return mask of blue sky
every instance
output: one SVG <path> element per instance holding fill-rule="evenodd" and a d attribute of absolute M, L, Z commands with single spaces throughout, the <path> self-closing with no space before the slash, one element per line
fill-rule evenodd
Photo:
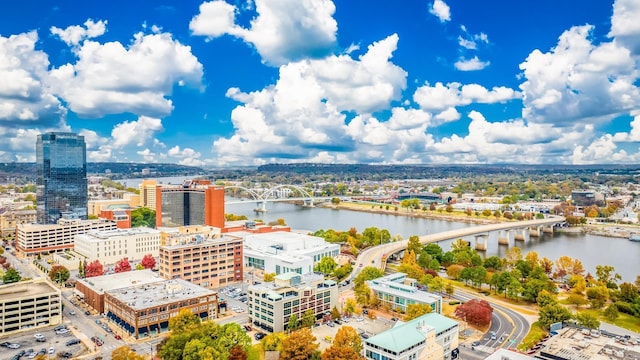
<path fill-rule="evenodd" d="M 346 0 L 160 1 L 145 0 L 104 2 L 27 0 L 3 5 L 0 10 L 0 135 L 0 161 L 35 161 L 35 135 L 45 131 L 74 131 L 86 136 L 89 161 L 168 162 L 210 167 L 296 162 L 408 164 L 473 164 L 496 163 L 560 164 L 640 163 L 640 0 L 592 1 L 565 0 L 503 1 L 434 0 L 430 1 Z"/>

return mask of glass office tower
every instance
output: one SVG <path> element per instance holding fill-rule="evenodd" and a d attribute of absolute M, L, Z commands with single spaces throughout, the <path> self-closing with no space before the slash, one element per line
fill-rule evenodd
<path fill-rule="evenodd" d="M 87 201 L 86 148 L 84 137 L 73 133 L 51 132 L 38 135 L 36 146 L 36 156 L 37 176 L 36 185 L 37 207 L 37 222 L 43 224 L 55 223 L 62 217 L 87 219 Z"/>

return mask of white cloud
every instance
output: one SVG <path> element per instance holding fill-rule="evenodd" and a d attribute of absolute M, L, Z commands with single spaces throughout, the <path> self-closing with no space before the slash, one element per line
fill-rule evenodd
<path fill-rule="evenodd" d="M 92 19 L 88 19 L 84 24 L 84 27 L 77 25 L 70 26 L 65 29 L 61 29 L 53 26 L 49 29 L 52 34 L 57 36 L 69 46 L 76 46 L 86 39 L 94 38 L 103 35 L 106 30 L 107 21 L 100 20 L 96 23 Z"/>
<path fill-rule="evenodd" d="M 441 112 L 434 117 L 438 124 L 443 123 L 455 121 L 460 119 L 461 115 L 456 109 L 455 107 L 450 107 L 445 110 Z"/>
<path fill-rule="evenodd" d="M 155 134 L 163 129 L 161 120 L 156 118 L 152 118 L 144 116 L 140 116 L 137 121 L 126 121 L 115 126 L 111 133 L 113 140 L 112 146 L 115 148 L 122 148 L 130 145 L 134 145 L 138 147 L 144 146 Z"/>
<path fill-rule="evenodd" d="M 241 10 L 220 0 L 203 3 L 200 7 L 200 13 L 191 20 L 189 27 L 194 35 L 201 35 L 213 38 L 228 34 L 242 39 L 255 47 L 265 63 L 277 66 L 305 58 L 315 58 L 328 55 L 336 46 L 337 23 L 333 17 L 335 6 L 331 0 L 256 0 L 255 5 L 258 16 L 251 21 L 251 27 L 247 29 L 235 24 L 235 14 Z"/>
<path fill-rule="evenodd" d="M 466 59 L 462 58 L 457 61 L 454 65 L 457 70 L 462 71 L 476 71 L 481 70 L 485 68 L 490 65 L 490 61 L 482 61 L 475 55 L 472 59 Z"/>
<path fill-rule="evenodd" d="M 616 0 L 613 5 L 613 15 L 611 21 L 611 30 L 609 33 L 609 37 L 614 37 L 619 41 L 626 45 L 634 54 L 640 54 L 640 22 L 637 20 L 640 19 L 640 2 L 636 0 Z"/>
<path fill-rule="evenodd" d="M 431 86 L 427 83 L 416 90 L 413 96 L 414 101 L 419 104 L 421 108 L 427 111 L 442 111 L 452 107 L 465 106 L 474 103 L 484 103 L 488 104 L 497 103 L 502 103 L 511 100 L 520 98 L 520 94 L 512 89 L 504 87 L 495 87 L 489 90 L 478 84 L 471 84 L 463 85 L 456 82 L 448 83 L 446 86 L 438 81 L 435 86 Z"/>
<path fill-rule="evenodd" d="M 440 21 L 443 22 L 449 21 L 451 20 L 450 9 L 448 5 L 442 0 L 434 0 L 429 9 L 429 12 L 439 18 Z"/>
<path fill-rule="evenodd" d="M 482 43 L 487 44 L 489 43 L 488 35 L 484 33 L 474 34 L 470 34 L 465 26 L 461 24 L 461 30 L 464 36 L 460 35 L 458 37 L 458 44 L 463 47 L 469 50 L 476 50 L 478 47 L 478 43 Z"/>
<path fill-rule="evenodd" d="M 589 25 L 570 28 L 561 35 L 556 46 L 546 53 L 534 49 L 520 66 L 526 80 L 520 85 L 523 95 L 524 106 L 523 117 L 531 122 L 553 123 L 559 126 L 572 126 L 577 119 L 589 119 L 600 122 L 609 120 L 613 117 L 636 108 L 640 100 L 640 91 L 635 84 L 638 78 L 637 60 L 632 57 L 630 51 L 615 40 L 595 45 L 591 42 L 590 37 L 593 27 Z"/>
<path fill-rule="evenodd" d="M 141 156 L 144 160 L 146 162 L 152 163 L 157 162 L 156 159 L 156 154 L 152 152 L 147 148 L 141 151 L 136 151 L 137 155 Z"/>
<path fill-rule="evenodd" d="M 206 163 L 200 159 L 201 153 L 196 151 L 192 148 L 188 148 L 180 149 L 180 146 L 176 145 L 168 151 L 167 155 L 179 159 L 178 163 L 182 165 L 197 166 L 201 166 Z"/>
<path fill-rule="evenodd" d="M 170 114 L 173 108 L 172 101 L 168 98 L 171 94 L 174 84 L 182 82 L 192 86 L 200 87 L 203 72 L 202 65 L 192 53 L 190 48 L 173 39 L 169 33 L 150 34 L 136 33 L 134 37 L 134 41 L 126 47 L 118 42 L 99 43 L 87 39 L 74 51 L 78 58 L 76 64 L 67 64 L 50 71 L 55 84 L 55 90 L 67 103 L 71 110 L 85 117 L 100 117 L 105 115 L 129 112 L 140 115 L 155 116 L 164 116 Z"/>
<path fill-rule="evenodd" d="M 640 159 L 640 153 L 629 154 L 624 150 L 618 149 L 614 141 L 613 136 L 609 134 L 605 134 L 588 145 L 576 145 L 573 151 L 572 158 L 572 164 L 601 164 L 605 163 L 609 164 L 614 163 L 637 163 Z"/>
<path fill-rule="evenodd" d="M 48 70 L 49 62 L 47 54 L 34 48 L 38 38 L 37 33 L 33 31 L 28 33 L 13 35 L 7 38 L 0 36 L 0 80 L 0 121 L 4 124 L 15 126 L 54 126 L 63 121 L 66 114 L 66 110 L 52 92 L 49 86 L 50 80 Z"/>

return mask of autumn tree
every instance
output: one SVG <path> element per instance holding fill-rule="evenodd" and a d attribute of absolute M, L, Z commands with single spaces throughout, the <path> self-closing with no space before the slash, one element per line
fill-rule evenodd
<path fill-rule="evenodd" d="M 145 254 L 140 263 L 144 269 L 152 269 L 155 267 L 156 263 L 155 259 L 154 258 L 151 254 Z"/>
<path fill-rule="evenodd" d="M 281 351 L 283 343 L 287 337 L 283 332 L 278 332 L 272 333 L 266 335 L 261 341 L 262 347 L 264 351 Z"/>
<path fill-rule="evenodd" d="M 85 275 L 87 278 L 97 276 L 102 276 L 104 273 L 103 265 L 101 264 L 99 260 L 96 259 L 90 263 L 85 267 Z"/>
<path fill-rule="evenodd" d="M 414 304 L 410 304 L 407 306 L 407 310 L 405 315 L 404 318 L 405 321 L 409 321 L 431 312 L 432 310 L 431 306 L 430 304 L 422 303 L 416 303 Z"/>
<path fill-rule="evenodd" d="M 566 300 L 568 304 L 574 305 L 577 307 L 588 304 L 589 302 L 583 295 L 576 293 L 570 293 Z"/>
<path fill-rule="evenodd" d="M 422 251 L 423 247 L 419 240 L 419 236 L 413 235 L 409 237 L 409 238 L 406 251 L 411 251 L 415 254 L 419 254 Z"/>
<path fill-rule="evenodd" d="M 144 360 L 147 358 L 143 355 L 139 355 L 128 346 L 124 345 L 114 350 L 113 351 L 111 355 L 112 360 Z"/>
<path fill-rule="evenodd" d="M 69 279 L 70 275 L 70 270 L 65 267 L 61 265 L 54 265 L 49 272 L 49 278 L 53 281 L 59 283 L 63 283 L 67 281 Z"/>
<path fill-rule="evenodd" d="M 115 273 L 119 273 L 124 272 L 131 271 L 132 269 L 131 265 L 127 257 L 124 258 L 117 262 L 114 269 Z"/>
<path fill-rule="evenodd" d="M 263 281 L 266 282 L 270 282 L 274 281 L 276 274 L 274 273 L 265 273 L 263 276 Z"/>
<path fill-rule="evenodd" d="M 338 310 L 336 306 L 334 306 L 331 310 L 330 315 L 331 313 L 331 318 L 334 320 L 340 319 L 341 317 L 340 311 Z"/>
<path fill-rule="evenodd" d="M 228 360 L 246 360 L 248 359 L 248 355 L 246 351 L 240 346 L 239 345 L 235 345 L 230 349 L 229 356 Z"/>
<path fill-rule="evenodd" d="M 347 360 L 359 360 L 364 358 L 361 354 L 363 350 L 363 345 L 360 336 L 353 327 L 347 326 L 342 326 L 337 332 L 334 340 L 331 346 L 325 350 L 322 356 L 322 360 L 332 360 L 336 359 Z"/>
<path fill-rule="evenodd" d="M 174 333 L 182 333 L 198 326 L 201 322 L 200 318 L 189 309 L 181 309 L 176 316 L 170 317 L 168 326 L 170 330 Z"/>
<path fill-rule="evenodd" d="M 456 317 L 463 319 L 468 322 L 481 326 L 487 325 L 491 322 L 491 318 L 493 310 L 490 304 L 485 300 L 473 299 L 463 304 L 458 306 L 455 312 Z"/>
<path fill-rule="evenodd" d="M 319 344 L 309 328 L 303 328 L 293 332 L 283 341 L 280 356 L 282 359 L 293 360 L 309 360 L 315 352 L 318 351 Z"/>

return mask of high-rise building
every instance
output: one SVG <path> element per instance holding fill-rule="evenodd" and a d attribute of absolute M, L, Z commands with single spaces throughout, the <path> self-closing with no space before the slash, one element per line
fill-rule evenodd
<path fill-rule="evenodd" d="M 225 224 L 224 211 L 224 187 L 213 185 L 207 180 L 185 180 L 182 185 L 157 185 L 155 198 L 156 226 L 161 227 L 173 227 L 193 225 L 205 225 L 223 228 Z"/>
<path fill-rule="evenodd" d="M 50 132 L 38 135 L 36 146 L 36 156 L 37 174 L 36 185 L 37 207 L 37 222 L 43 224 L 55 224 L 64 214 L 70 217 L 75 217 L 87 220 L 87 201 L 86 148 L 84 137 L 73 133 Z"/>

